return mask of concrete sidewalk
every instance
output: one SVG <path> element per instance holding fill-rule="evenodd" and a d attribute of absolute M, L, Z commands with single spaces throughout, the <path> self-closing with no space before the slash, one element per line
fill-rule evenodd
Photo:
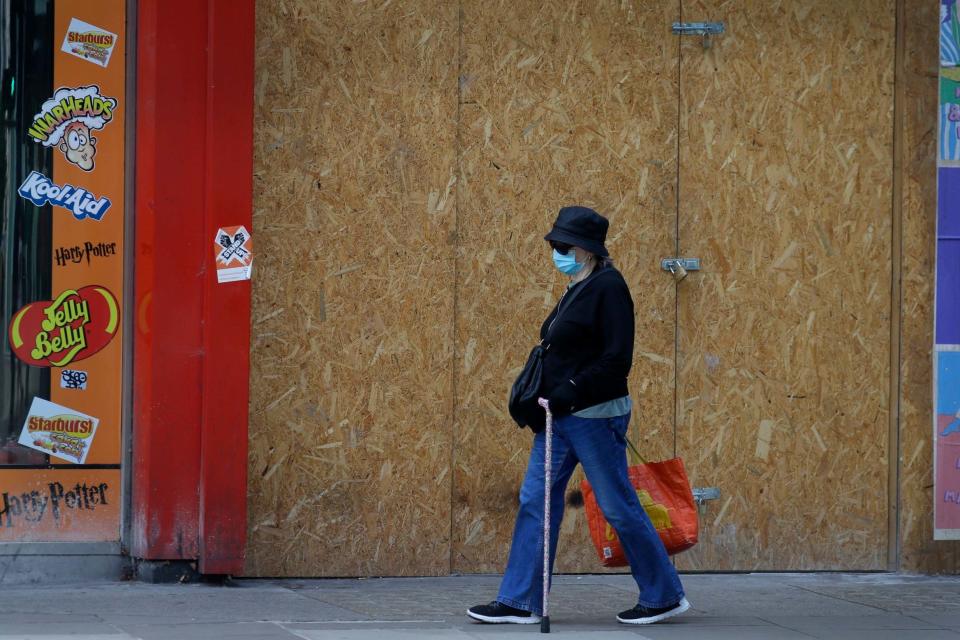
<path fill-rule="evenodd" d="M 468 606 L 493 599 L 499 582 L 497 575 L 468 577 L 343 580 L 238 580 L 232 586 L 119 583 L 0 587 L 0 639 L 75 640 L 180 640 L 234 638 L 275 640 L 472 638 L 502 640 L 540 636 L 539 626 L 483 625 L 470 622 L 463 613 Z M 619 626 L 614 615 L 634 603 L 637 591 L 629 575 L 557 576 L 552 593 L 552 635 L 582 638 L 717 639 L 835 639 L 960 640 L 960 577 L 925 577 L 882 574 L 758 574 L 750 575 L 683 575 L 692 611 L 669 622 L 646 627 Z"/>

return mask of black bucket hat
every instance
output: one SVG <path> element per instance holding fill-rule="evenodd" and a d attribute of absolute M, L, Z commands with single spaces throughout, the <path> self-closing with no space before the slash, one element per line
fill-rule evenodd
<path fill-rule="evenodd" d="M 601 257 L 608 257 L 608 252 L 604 245 L 610 221 L 592 209 L 581 206 L 569 206 L 561 208 L 552 229 L 543 239 L 574 245 Z"/>

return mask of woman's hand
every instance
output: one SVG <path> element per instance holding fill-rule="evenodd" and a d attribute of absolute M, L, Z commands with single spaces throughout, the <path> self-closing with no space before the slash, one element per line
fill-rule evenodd
<path fill-rule="evenodd" d="M 573 382 L 568 380 L 555 387 L 548 396 L 550 410 L 553 415 L 559 417 L 571 414 L 577 398 L 577 392 L 576 387 Z"/>

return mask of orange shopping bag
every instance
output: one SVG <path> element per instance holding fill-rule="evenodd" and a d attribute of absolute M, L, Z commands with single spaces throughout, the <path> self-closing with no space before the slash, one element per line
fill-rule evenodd
<path fill-rule="evenodd" d="M 628 473 L 632 486 L 636 489 L 640 502 L 661 538 L 669 555 L 673 555 L 688 549 L 695 545 L 698 539 L 698 519 L 696 506 L 682 460 L 678 458 L 657 462 L 645 462 L 628 439 L 629 446 L 643 463 L 628 467 Z M 603 516 L 590 483 L 584 478 L 581 485 L 589 531 L 602 565 L 608 567 L 626 566 L 628 563 L 615 531 Z"/>

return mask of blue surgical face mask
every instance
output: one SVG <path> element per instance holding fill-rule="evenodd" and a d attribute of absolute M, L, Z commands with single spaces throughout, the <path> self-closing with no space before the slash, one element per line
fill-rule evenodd
<path fill-rule="evenodd" d="M 558 270 L 566 275 L 571 276 L 575 275 L 583 268 L 583 264 L 577 262 L 575 251 L 572 247 L 566 255 L 559 253 L 555 248 L 553 251 L 553 261 Z"/>

